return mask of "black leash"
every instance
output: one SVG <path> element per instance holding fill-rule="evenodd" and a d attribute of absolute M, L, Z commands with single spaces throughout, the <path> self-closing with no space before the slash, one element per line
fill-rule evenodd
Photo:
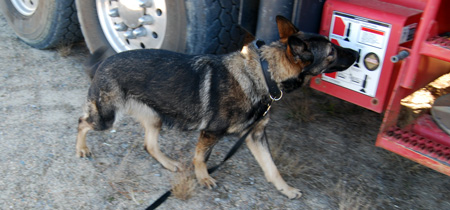
<path fill-rule="evenodd" d="M 235 144 L 227 154 L 223 160 L 218 165 L 208 168 L 208 173 L 210 174 L 217 170 L 218 168 L 224 164 L 227 160 L 233 156 L 244 142 L 246 138 L 250 133 L 258 122 L 264 117 L 262 116 L 250 126 L 247 131 Z M 165 193 L 152 204 L 148 207 L 147 206 L 146 210 L 154 210 L 164 202 L 166 201 L 168 197 L 172 194 L 171 190 L 169 190 Z"/>
<path fill-rule="evenodd" d="M 269 90 L 270 96 L 272 100 L 277 101 L 281 99 L 283 95 L 283 92 L 279 89 L 277 84 L 272 78 L 269 71 L 267 70 L 269 69 L 268 62 L 260 56 L 260 62 L 263 74 L 264 74 L 265 81 Z M 259 50 L 264 44 L 265 46 L 265 42 L 261 40 L 256 40 L 251 43 L 253 44 L 255 48 Z"/>
<path fill-rule="evenodd" d="M 260 56 L 260 61 L 265 80 L 269 90 L 271 101 L 267 104 L 267 108 L 264 113 L 260 114 L 250 126 L 248 126 L 247 132 L 242 136 L 240 138 L 231 149 L 227 154 L 223 160 L 219 164 L 208 169 L 208 173 L 210 174 L 217 170 L 221 166 L 230 158 L 233 156 L 244 142 L 247 137 L 259 121 L 263 119 L 266 115 L 270 109 L 273 101 L 277 101 L 281 99 L 283 95 L 282 91 L 278 87 L 277 83 L 271 79 L 270 73 L 268 70 L 268 62 Z M 152 204 L 145 210 L 154 210 L 169 198 L 173 191 L 169 190 L 160 197 Z M 258 49 L 265 44 L 264 41 L 257 40 L 252 43 Z M 264 136 L 267 142 L 267 135 L 264 129 Z"/>

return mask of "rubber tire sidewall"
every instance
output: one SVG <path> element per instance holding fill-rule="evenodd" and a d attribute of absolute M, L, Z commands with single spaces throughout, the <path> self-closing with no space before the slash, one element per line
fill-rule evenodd
<path fill-rule="evenodd" d="M 240 49 L 244 41 L 245 33 L 238 24 L 240 0 L 185 0 L 186 4 L 188 22 L 187 39 L 187 53 L 192 54 L 222 54 L 235 51 Z"/>
<path fill-rule="evenodd" d="M 84 36 L 86 44 L 90 51 L 92 53 L 105 46 L 109 48 L 109 54 L 114 54 L 114 50 L 109 43 L 102 30 L 97 13 L 96 2 L 95 0 L 75 0 L 82 32 Z M 186 29 L 187 27 L 184 0 L 166 0 L 167 16 L 167 26 L 163 44 L 160 49 L 164 49 L 179 52 L 184 52 L 186 44 Z"/>
<path fill-rule="evenodd" d="M 31 46 L 40 49 L 45 49 L 53 47 L 57 44 L 54 40 L 59 37 L 55 37 L 55 30 L 57 22 L 56 13 L 57 8 L 55 2 L 57 1 L 46 0 L 48 1 L 40 1 L 38 6 L 33 14 L 29 16 L 26 16 L 17 11 L 17 10 L 13 5 L 10 0 L 0 0 L 0 8 L 2 12 L 7 20 L 11 28 L 14 30 L 18 37 Z"/>

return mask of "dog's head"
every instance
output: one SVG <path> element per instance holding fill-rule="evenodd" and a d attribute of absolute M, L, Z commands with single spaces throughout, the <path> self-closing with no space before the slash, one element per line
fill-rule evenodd
<path fill-rule="evenodd" d="M 351 49 L 341 47 L 330 42 L 326 37 L 321 35 L 301 32 L 288 20 L 280 15 L 276 18 L 281 42 L 286 45 L 286 55 L 291 63 L 302 68 L 300 74 L 295 78 L 290 78 L 282 82 L 283 89 L 288 91 L 296 88 L 301 85 L 305 76 L 310 75 L 314 76 L 323 73 L 328 73 L 345 70 L 351 66 L 356 60 L 358 56 L 357 52 Z"/>

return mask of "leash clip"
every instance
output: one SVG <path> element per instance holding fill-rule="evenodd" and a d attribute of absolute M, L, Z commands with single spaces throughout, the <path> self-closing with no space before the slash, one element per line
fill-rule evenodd
<path fill-rule="evenodd" d="M 272 102 L 268 104 L 267 110 L 263 113 L 263 117 L 265 117 L 271 108 L 271 105 L 274 100 L 272 100 Z"/>
<path fill-rule="evenodd" d="M 272 99 L 272 103 L 274 101 L 279 101 L 283 96 L 283 92 L 284 91 L 280 90 L 280 96 L 278 97 L 273 97 L 270 93 L 270 98 Z"/>
<path fill-rule="evenodd" d="M 270 94 L 271 101 L 272 102 L 268 103 L 268 106 L 266 111 L 264 112 L 263 117 L 267 115 L 267 114 L 271 108 L 273 102 L 275 101 L 279 101 L 283 96 L 283 93 L 280 89 L 280 93 L 281 93 L 279 97 L 274 97 L 271 95 Z"/>

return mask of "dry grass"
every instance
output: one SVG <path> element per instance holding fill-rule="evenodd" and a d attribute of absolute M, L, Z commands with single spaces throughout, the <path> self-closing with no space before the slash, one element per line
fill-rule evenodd
<path fill-rule="evenodd" d="M 284 176 L 288 176 L 298 178 L 299 176 L 313 178 L 316 170 L 314 165 L 308 160 L 304 160 L 302 155 L 298 155 L 292 156 L 292 153 L 286 152 L 289 148 L 289 144 L 288 144 L 290 136 L 288 136 L 288 132 L 283 132 L 279 138 L 272 138 L 268 136 L 271 154 L 276 165 L 280 172 Z M 286 127 L 287 130 L 291 127 L 291 122 L 286 122 L 289 123 Z M 276 142 L 271 142 L 269 141 L 274 140 Z"/>
<path fill-rule="evenodd" d="M 107 183 L 117 192 L 128 199 L 132 200 L 138 205 L 142 203 L 142 202 L 137 201 L 135 197 L 135 193 L 139 193 L 144 192 L 146 191 L 139 191 L 135 189 L 138 188 L 138 184 L 130 180 L 114 180 Z M 107 199 L 113 201 L 115 197 L 111 197 Z"/>
<path fill-rule="evenodd" d="M 172 187 L 172 195 L 177 198 L 181 200 L 186 200 L 193 196 L 193 192 L 194 194 L 196 187 L 197 189 L 197 182 L 193 173 L 192 169 L 188 170 L 186 170 L 176 173 L 171 181 Z"/>
<path fill-rule="evenodd" d="M 311 106 L 315 103 L 308 97 L 310 94 L 310 89 L 307 87 L 303 87 L 301 92 L 299 93 L 302 95 L 299 95 L 287 97 L 282 102 L 288 111 L 287 116 L 288 118 L 303 122 L 309 122 L 315 120 L 315 115 Z"/>
<path fill-rule="evenodd" d="M 139 183 L 134 181 L 137 177 L 133 170 L 130 169 L 133 163 L 133 158 L 135 158 L 135 152 L 140 144 L 138 142 L 134 142 L 127 150 L 126 155 L 125 155 L 115 171 L 114 171 L 113 175 L 108 178 L 108 183 L 114 191 L 125 197 L 130 200 L 132 200 L 138 205 L 142 204 L 143 201 L 138 201 L 136 198 L 136 193 L 142 193 L 144 192 L 149 193 L 145 190 L 139 188 Z M 107 199 L 111 201 L 115 199 L 113 195 Z"/>
<path fill-rule="evenodd" d="M 62 57 L 67 57 L 71 54 L 72 50 L 73 44 L 70 44 L 66 45 L 62 45 L 58 46 L 56 50 L 57 50 L 57 51 L 60 55 Z"/>
<path fill-rule="evenodd" d="M 288 116 L 290 118 L 304 122 L 309 122 L 314 120 L 315 118 L 315 116 L 311 110 L 311 104 L 310 100 L 306 99 L 307 100 L 301 100 L 297 102 L 295 102 L 292 100 L 285 103 L 290 107 L 291 107 L 290 110 L 291 111 Z"/>
<path fill-rule="evenodd" d="M 289 154 L 285 152 L 284 153 L 282 149 L 278 149 L 274 151 L 272 149 L 272 155 L 277 166 L 277 167 L 282 174 L 287 175 L 291 177 L 297 177 L 303 173 L 311 167 L 311 166 L 304 162 L 302 160 L 300 156 L 289 156 Z"/>
<path fill-rule="evenodd" d="M 366 199 L 365 194 L 362 189 L 355 189 L 357 190 L 350 189 L 345 185 L 344 181 L 340 180 L 335 186 L 330 193 L 330 195 L 334 197 L 337 201 L 338 209 L 341 210 L 363 210 L 370 209 L 372 205 L 368 199 Z"/>

